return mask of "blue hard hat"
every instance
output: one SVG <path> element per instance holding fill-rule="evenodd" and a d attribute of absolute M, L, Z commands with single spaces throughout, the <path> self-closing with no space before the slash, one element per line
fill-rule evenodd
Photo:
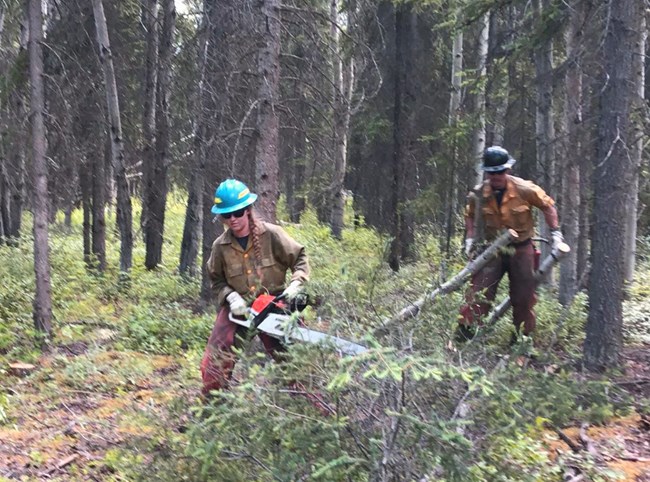
<path fill-rule="evenodd" d="M 238 180 L 234 179 L 227 179 L 217 186 L 215 193 L 214 205 L 211 210 L 213 214 L 223 214 L 233 212 L 251 205 L 257 200 L 257 195 L 251 192 L 245 184 Z"/>

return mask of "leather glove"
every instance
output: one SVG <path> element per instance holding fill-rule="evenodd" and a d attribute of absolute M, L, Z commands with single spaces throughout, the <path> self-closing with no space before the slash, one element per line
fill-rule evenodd
<path fill-rule="evenodd" d="M 564 238 L 562 233 L 558 228 L 557 230 L 553 230 L 551 233 L 552 237 L 552 249 L 555 250 L 558 248 L 559 244 L 564 243 Z"/>
<path fill-rule="evenodd" d="M 468 258 L 470 257 L 472 253 L 473 243 L 474 242 L 473 238 L 466 238 L 465 241 L 465 253 Z"/>
<path fill-rule="evenodd" d="M 232 292 L 225 298 L 229 304 L 231 313 L 236 316 L 246 316 L 248 311 L 247 305 L 244 299 L 236 292 Z"/>
<path fill-rule="evenodd" d="M 300 281 L 294 280 L 287 287 L 282 293 L 286 299 L 290 301 L 290 300 L 294 299 L 301 290 L 302 288 L 302 284 Z"/>

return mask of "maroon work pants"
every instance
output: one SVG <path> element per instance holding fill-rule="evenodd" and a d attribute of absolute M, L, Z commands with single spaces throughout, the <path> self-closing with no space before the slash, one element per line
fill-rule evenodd
<path fill-rule="evenodd" d="M 509 292 L 512 305 L 514 327 L 519 331 L 523 323 L 523 333 L 527 335 L 535 331 L 536 319 L 533 309 L 536 302 L 534 271 L 535 253 L 532 241 L 528 241 L 510 247 L 514 249 L 514 254 L 501 254 L 493 259 L 472 277 L 470 288 L 466 296 L 466 303 L 460 310 L 461 319 L 460 324 L 471 325 L 489 312 L 491 305 L 495 298 L 499 282 L 505 273 L 508 273 L 510 284 Z"/>
<path fill-rule="evenodd" d="M 248 330 L 244 327 L 236 324 L 229 320 L 229 308 L 224 306 L 219 311 L 201 362 L 201 369 L 203 385 L 202 390 L 202 395 L 208 395 L 211 390 L 218 390 L 228 386 L 236 360 L 233 347 L 241 348 L 243 340 L 246 336 Z M 279 340 L 262 333 L 258 333 L 267 353 L 277 360 L 284 348 Z"/>

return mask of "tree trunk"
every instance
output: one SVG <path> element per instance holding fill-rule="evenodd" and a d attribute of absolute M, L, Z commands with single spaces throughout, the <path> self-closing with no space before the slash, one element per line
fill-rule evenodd
<path fill-rule="evenodd" d="M 629 198 L 626 216 L 625 272 L 625 278 L 626 282 L 632 282 L 634 277 L 636 252 L 637 222 L 638 206 L 639 178 L 642 162 L 644 134 L 644 127 L 647 123 L 645 100 L 645 54 L 647 35 L 645 15 L 641 14 L 639 20 L 640 26 L 636 32 L 637 38 L 634 44 L 635 52 L 633 59 L 633 72 L 635 83 L 635 92 L 633 98 L 633 134 L 631 152 L 634 165 L 632 181 L 628 189 Z"/>
<path fill-rule="evenodd" d="M 149 201 L 151 195 L 149 189 L 152 178 L 153 167 L 156 163 L 155 140 L 156 118 L 156 90 L 158 75 L 158 47 L 159 40 L 158 17 L 158 0 L 142 0 L 142 16 L 146 39 L 144 93 L 142 130 L 143 134 L 143 143 L 142 160 L 143 164 L 142 195 L 142 209 L 140 223 L 146 243 Z"/>
<path fill-rule="evenodd" d="M 331 40 L 331 50 L 333 58 L 333 137 L 334 167 L 332 187 L 332 199 L 331 228 L 332 234 L 336 239 L 341 239 L 344 226 L 345 196 L 344 185 L 347 162 L 347 146 L 351 113 L 350 107 L 354 76 L 354 58 L 343 59 L 347 56 L 341 47 L 338 23 L 338 0 L 330 0 Z M 355 13 L 349 9 L 347 13 L 349 34 L 352 23 L 351 18 Z"/>
<path fill-rule="evenodd" d="M 459 27 L 454 37 L 452 48 L 451 91 L 449 104 L 448 125 L 454 129 L 455 134 L 457 125 L 460 117 L 460 113 L 462 90 L 463 56 L 463 30 Z M 449 256 L 451 248 L 451 240 L 454 236 L 455 228 L 454 220 L 458 209 L 458 185 L 457 172 L 459 160 L 458 157 L 458 144 L 454 135 L 451 148 L 449 184 L 446 220 L 446 236 L 445 251 Z"/>
<path fill-rule="evenodd" d="M 214 302 L 215 297 L 211 287 L 211 281 L 206 268 L 211 252 L 212 244 L 218 235 L 223 232 L 223 226 L 218 222 L 213 222 L 213 216 L 203 216 L 202 225 L 202 272 L 201 295 L 201 299 L 206 306 Z M 214 187 L 206 177 L 203 190 L 202 203 L 204 213 L 209 213 L 214 203 L 213 191 Z"/>
<path fill-rule="evenodd" d="M 395 5 L 394 23 L 395 34 L 394 65 L 394 92 L 393 115 L 393 160 L 390 210 L 391 224 L 391 234 L 393 238 L 389 255 L 389 265 L 393 271 L 399 271 L 403 251 L 401 231 L 402 221 L 402 203 L 404 199 L 404 174 L 406 162 L 404 148 L 403 126 L 405 122 L 403 109 L 406 75 L 403 55 L 404 51 L 405 18 L 408 14 L 408 6 L 405 4 Z"/>
<path fill-rule="evenodd" d="M 188 196 L 181 247 L 179 267 L 179 273 L 184 276 L 192 277 L 196 275 L 196 261 L 199 251 L 203 219 L 203 199 L 205 164 L 205 140 L 207 107 L 206 90 L 206 72 L 207 52 L 213 28 L 212 23 L 212 16 L 216 7 L 212 0 L 204 0 L 202 21 L 199 33 L 199 49 L 198 54 L 199 76 L 195 104 L 194 138 L 193 142 L 194 150 L 194 156 L 188 184 Z"/>
<path fill-rule="evenodd" d="M 639 0 L 611 0 L 608 6 L 607 25 L 604 41 L 604 57 L 603 62 L 606 79 L 601 95 L 601 108 L 598 133 L 598 147 L 594 171 L 594 224 L 592 244 L 592 270 L 589 282 L 589 311 L 584 348 L 585 366 L 592 370 L 599 370 L 617 365 L 622 341 L 622 309 L 625 260 L 625 241 L 626 215 L 629 199 L 628 192 L 636 166 L 627 149 L 632 145 L 633 132 L 630 132 L 630 112 L 635 94 L 633 83 L 629 80 L 634 78 L 633 59 L 636 30 L 643 12 Z"/>
<path fill-rule="evenodd" d="M 176 13 L 174 0 L 162 0 L 163 18 L 159 52 L 158 81 L 156 99 L 157 104 L 155 117 L 156 129 L 155 143 L 156 147 L 156 160 L 150 172 L 151 176 L 148 191 L 149 196 L 147 214 L 146 233 L 145 237 L 146 243 L 145 268 L 154 269 L 162 260 L 162 253 L 166 200 L 168 188 L 167 172 L 169 161 L 170 132 L 169 121 L 169 100 L 171 89 L 171 73 L 172 67 L 173 41 L 175 29 Z"/>
<path fill-rule="evenodd" d="M 116 81 L 105 15 L 102 0 L 92 0 L 99 50 L 99 56 L 104 72 L 107 105 L 110 127 L 111 155 L 112 166 L 117 185 L 117 222 L 119 227 L 121 244 L 120 249 L 120 272 L 127 272 L 132 268 L 133 235 L 132 230 L 132 209 L 128 184 L 124 162 L 123 142 L 119 103 Z"/>
<path fill-rule="evenodd" d="M 560 281 L 558 293 L 558 297 L 561 304 L 566 306 L 571 302 L 578 288 L 578 277 L 577 266 L 578 254 L 580 191 L 580 160 L 583 154 L 581 144 L 582 110 L 582 74 L 581 61 L 578 57 L 579 53 L 583 17 L 581 2 L 577 2 L 570 15 L 570 20 L 566 36 L 566 51 L 570 63 L 566 73 L 565 82 L 566 89 L 565 96 L 565 109 L 564 122 L 566 129 L 563 176 L 562 177 L 562 209 L 561 216 L 565 241 L 572 249 L 560 266 Z"/>
<path fill-rule="evenodd" d="M 477 46 L 477 86 L 475 94 L 475 101 L 474 110 L 477 125 L 473 133 L 473 143 L 475 176 L 474 185 L 480 184 L 483 180 L 482 161 L 482 156 L 486 145 L 485 141 L 486 137 L 485 104 L 485 81 L 489 39 L 489 13 L 485 13 L 479 20 L 479 28 L 480 28 Z"/>
<path fill-rule="evenodd" d="M 536 99 L 536 119 L 535 124 L 538 170 L 543 180 L 543 187 L 551 196 L 556 195 L 553 188 L 555 159 L 554 148 L 555 134 L 553 114 L 553 85 L 552 81 L 553 61 L 553 43 L 549 36 L 540 42 L 534 52 Z M 544 13 L 548 7 L 548 0 L 533 0 L 533 6 L 537 22 L 542 22 Z M 550 230 L 543 219 L 540 220 L 542 238 L 550 239 Z M 543 260 L 550 254 L 550 245 L 543 243 L 541 248 Z M 552 283 L 551 278 L 548 283 Z"/>
<path fill-rule="evenodd" d="M 4 154 L 0 158 L 0 244 L 2 244 L 10 238 L 11 206 L 10 202 L 11 200 L 10 186 L 7 168 L 6 167 L 6 156 Z"/>
<path fill-rule="evenodd" d="M 33 203 L 34 222 L 33 226 L 34 246 L 35 294 L 33 308 L 33 317 L 36 329 L 50 336 L 52 332 L 52 310 L 48 237 L 48 209 L 47 200 L 48 196 L 45 129 L 43 112 L 45 107 L 43 74 L 42 29 L 43 22 L 40 0 L 29 0 L 29 69 L 31 101 L 32 147 L 32 160 L 34 196 Z"/>
<path fill-rule="evenodd" d="M 262 44 L 258 57 L 258 71 L 260 78 L 258 97 L 259 103 L 257 122 L 257 140 L 255 150 L 255 179 L 256 183 L 255 188 L 258 195 L 257 209 L 266 221 L 275 222 L 276 216 L 277 201 L 279 196 L 279 161 L 278 154 L 279 124 L 277 106 L 279 99 L 280 67 L 280 9 L 278 0 L 262 0 L 262 33 L 263 37 Z"/>
<path fill-rule="evenodd" d="M 83 255 L 86 266 L 91 267 L 91 245 L 91 231 L 92 227 L 91 223 L 92 207 L 91 194 L 92 190 L 91 173 L 89 163 L 87 160 L 83 160 L 79 168 L 79 179 L 83 216 L 82 232 L 83 242 Z"/>
<path fill-rule="evenodd" d="M 486 146 L 502 146 L 504 143 L 504 133 L 509 96 L 509 76 L 507 70 L 507 66 L 503 62 L 499 62 L 496 55 L 494 54 L 488 56 L 486 71 L 486 113 L 488 117 L 486 124 Z M 496 51 L 500 46 L 503 41 L 501 36 L 505 34 L 504 28 L 499 28 L 498 15 L 490 14 L 489 43 L 488 53 Z"/>
<path fill-rule="evenodd" d="M 102 144 L 101 155 L 95 152 L 90 152 L 87 158 L 92 159 L 92 253 L 94 258 L 95 268 L 98 272 L 103 273 L 106 268 L 106 224 L 105 217 L 106 195 L 106 159 L 109 157 L 108 138 Z"/>

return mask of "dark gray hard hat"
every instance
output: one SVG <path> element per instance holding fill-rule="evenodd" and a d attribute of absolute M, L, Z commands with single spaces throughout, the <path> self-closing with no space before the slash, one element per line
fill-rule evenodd
<path fill-rule="evenodd" d="M 498 172 L 512 167 L 516 162 L 516 160 L 510 156 L 507 150 L 499 146 L 493 146 L 488 148 L 484 151 L 483 158 L 483 165 L 482 167 L 485 172 Z"/>

